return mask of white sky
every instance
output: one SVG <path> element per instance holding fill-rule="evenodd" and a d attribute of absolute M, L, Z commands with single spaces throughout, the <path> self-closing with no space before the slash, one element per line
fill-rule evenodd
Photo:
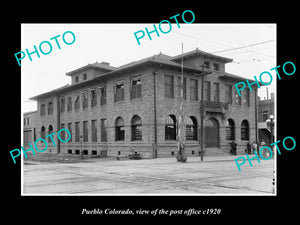
<path fill-rule="evenodd" d="M 39 46 L 42 41 L 49 41 L 53 46 L 52 52 L 48 55 L 41 54 L 39 59 L 36 54 L 31 55 L 33 61 L 30 61 L 27 54 L 25 59 L 21 61 L 22 91 L 22 113 L 25 112 L 36 110 L 36 103 L 28 100 L 31 97 L 46 92 L 72 82 L 70 77 L 65 75 L 65 73 L 89 64 L 102 61 L 109 62 L 111 66 L 117 67 L 127 63 L 151 56 L 160 52 L 172 56 L 181 54 L 181 43 L 183 42 L 185 52 L 197 49 L 212 53 L 223 50 L 241 47 L 267 41 L 271 41 L 266 43 L 245 48 L 217 53 L 214 54 L 234 59 L 232 60 L 235 62 L 226 64 L 226 72 L 252 79 L 255 74 L 258 79 L 261 72 L 268 71 L 273 74 L 273 81 L 269 86 L 269 98 L 271 92 L 276 92 L 276 78 L 275 71 L 270 71 L 270 69 L 276 66 L 276 24 L 184 24 L 183 21 L 178 29 L 176 23 L 172 24 L 172 30 L 167 34 L 160 33 L 160 37 L 157 37 L 155 33 L 151 34 L 152 40 L 148 39 L 147 35 L 142 39 L 140 39 L 141 45 L 138 45 L 133 32 L 153 28 L 153 24 L 22 24 L 21 29 L 21 47 L 20 51 L 25 51 L 26 47 L 30 52 L 34 51 L 33 45 Z M 76 41 L 71 45 L 66 45 L 62 40 L 60 36 L 58 39 L 62 49 L 58 49 L 54 40 L 50 41 L 52 37 L 62 34 L 67 31 L 72 31 L 76 37 Z M 259 96 L 262 98 L 266 97 L 266 87 L 259 88 Z M 46 45 L 43 45 L 44 51 L 48 51 Z M 167 30 L 167 27 L 162 27 L 163 30 Z M 18 66 L 17 60 L 15 65 Z M 155 23 L 157 27 L 159 23 Z"/>

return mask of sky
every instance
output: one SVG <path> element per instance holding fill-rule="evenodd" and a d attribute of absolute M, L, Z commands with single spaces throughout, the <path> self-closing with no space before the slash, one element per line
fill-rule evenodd
<path fill-rule="evenodd" d="M 21 62 L 21 97 L 22 113 L 37 110 L 36 101 L 29 100 L 29 98 L 71 83 L 71 78 L 66 73 L 91 63 L 106 61 L 116 67 L 154 55 L 161 53 L 173 56 L 181 54 L 181 47 L 183 42 L 183 53 L 197 49 L 233 59 L 232 63 L 227 63 L 224 71 L 250 79 L 258 78 L 263 71 L 267 71 L 272 74 L 274 79 L 270 85 L 259 88 L 258 94 L 262 99 L 266 98 L 266 91 L 268 86 L 269 98 L 271 92 L 276 93 L 276 78 L 275 71 L 269 70 L 276 66 L 276 24 L 204 24 L 196 23 L 186 24 L 182 22 L 179 29 L 175 22 L 170 32 L 166 34 L 160 33 L 159 38 L 155 33 L 151 33 L 152 41 L 146 36 L 140 40 L 140 46 L 136 41 L 134 33 L 147 27 L 150 32 L 153 28 L 153 24 L 29 24 L 21 24 L 21 51 L 34 52 L 34 45 L 38 48 L 41 42 L 48 41 L 52 44 L 52 52 L 47 55 L 40 54 L 40 58 L 35 54 L 31 54 L 32 62 L 27 55 Z M 76 38 L 73 44 L 68 45 L 63 42 L 62 35 L 67 31 L 73 32 Z M 55 40 L 49 40 L 57 35 L 61 35 L 57 39 L 60 45 L 61 49 L 57 47 Z M 70 34 L 65 34 L 66 41 L 71 43 L 72 39 Z M 46 52 L 50 50 L 47 44 L 43 44 L 42 49 Z M 162 30 L 168 30 L 168 25 L 163 23 Z M 266 77 L 265 82 L 270 81 Z"/>

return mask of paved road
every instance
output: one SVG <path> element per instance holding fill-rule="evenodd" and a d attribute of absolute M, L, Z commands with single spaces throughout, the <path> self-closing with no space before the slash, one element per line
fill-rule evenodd
<path fill-rule="evenodd" d="M 256 161 L 252 160 L 253 167 L 249 166 L 248 161 L 241 167 L 242 171 L 239 172 L 234 161 L 237 156 L 211 156 L 204 159 L 205 161 L 201 162 L 199 157 L 189 157 L 187 163 L 177 163 L 175 158 L 165 158 L 142 160 L 112 160 L 90 159 L 75 163 L 49 163 L 30 161 L 25 161 L 23 168 L 23 191 L 24 195 L 39 194 L 74 194 L 83 195 L 90 194 L 109 195 L 109 194 L 128 195 L 142 194 L 149 195 L 183 195 L 187 194 L 198 195 L 215 195 L 213 194 L 240 195 L 246 194 L 259 195 L 272 195 L 272 186 L 274 163 L 273 158 L 267 161 L 261 160 L 260 164 Z"/>

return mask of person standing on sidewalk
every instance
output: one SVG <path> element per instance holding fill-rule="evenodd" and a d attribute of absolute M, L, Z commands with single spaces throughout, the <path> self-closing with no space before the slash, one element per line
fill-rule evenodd
<path fill-rule="evenodd" d="M 232 153 L 234 155 L 236 155 L 237 145 L 237 144 L 233 139 L 231 143 Z"/>
<path fill-rule="evenodd" d="M 255 150 L 256 152 L 257 150 L 257 143 L 254 141 L 252 145 L 253 147 L 253 154 Z M 257 151 L 257 153 L 258 153 L 258 152 Z"/>
<path fill-rule="evenodd" d="M 247 154 L 251 154 L 251 145 L 249 141 L 247 144 Z"/>

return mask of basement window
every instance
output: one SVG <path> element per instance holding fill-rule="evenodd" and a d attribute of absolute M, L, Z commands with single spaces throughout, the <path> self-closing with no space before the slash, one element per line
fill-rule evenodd
<path fill-rule="evenodd" d="M 91 151 L 92 155 L 97 155 L 97 151 L 95 150 L 93 150 Z"/>

